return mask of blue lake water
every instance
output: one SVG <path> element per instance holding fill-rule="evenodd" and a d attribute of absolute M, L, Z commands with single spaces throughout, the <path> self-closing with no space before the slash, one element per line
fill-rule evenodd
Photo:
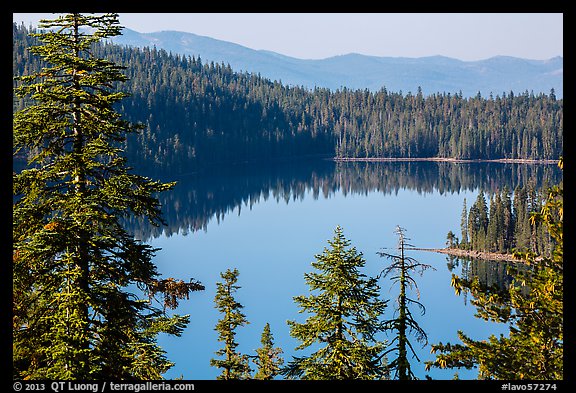
<path fill-rule="evenodd" d="M 240 272 L 236 296 L 250 324 L 238 328 L 236 337 L 241 353 L 253 355 L 260 346 L 260 337 L 265 323 L 270 323 L 276 346 L 282 347 L 285 362 L 304 353 L 293 349 L 300 343 L 290 336 L 287 320 L 306 321 L 292 297 L 309 293 L 303 274 L 312 271 L 311 261 L 327 247 L 337 225 L 342 227 L 345 235 L 364 256 L 366 263 L 365 275 L 375 276 L 391 261 L 376 255 L 385 246 L 388 252 L 394 252 L 398 240 L 394 230 L 397 224 L 406 229 L 406 235 L 415 247 L 440 248 L 445 246 L 447 233 L 451 230 L 460 237 L 460 221 L 464 197 L 471 205 L 481 188 L 488 192 L 506 184 L 510 189 L 530 179 L 555 181 L 559 173 L 553 168 L 541 166 L 505 166 L 454 168 L 449 164 L 432 163 L 346 164 L 322 163 L 320 169 L 284 170 L 246 170 L 239 174 L 220 173 L 180 176 L 173 195 L 163 200 L 168 226 L 164 231 L 141 235 L 151 246 L 161 248 L 154 260 L 163 277 L 194 278 L 206 285 L 206 290 L 192 293 L 190 299 L 182 301 L 176 312 L 191 315 L 191 321 L 181 337 L 161 336 L 160 343 L 175 366 L 165 374 L 165 378 L 215 379 L 221 370 L 210 366 L 210 360 L 221 346 L 214 328 L 220 316 L 214 305 L 216 282 L 222 282 L 220 273 L 236 267 Z M 425 251 L 410 251 L 407 255 L 436 268 L 416 277 L 426 313 L 422 317 L 417 309 L 412 309 L 416 319 L 428 335 L 428 345 L 422 348 L 412 336 L 411 340 L 421 361 L 412 360 L 412 371 L 422 380 L 427 374 L 434 379 L 452 379 L 456 371 L 460 379 L 476 379 L 476 370 L 424 370 L 424 361 L 435 359 L 430 352 L 430 343 L 460 343 L 456 331 L 461 330 L 474 339 L 483 339 L 492 334 L 507 334 L 508 326 L 484 321 L 475 317 L 475 308 L 465 296 L 457 296 L 450 284 L 452 273 L 461 274 L 460 266 L 449 271 L 447 256 Z M 386 277 L 380 281 L 383 299 L 395 299 L 397 290 Z M 383 318 L 392 318 L 395 303 L 391 300 Z"/>

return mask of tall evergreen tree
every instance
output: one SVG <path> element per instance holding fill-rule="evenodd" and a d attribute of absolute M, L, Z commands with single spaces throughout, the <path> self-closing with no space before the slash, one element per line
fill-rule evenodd
<path fill-rule="evenodd" d="M 333 239 L 328 241 L 331 249 L 325 248 L 322 254 L 316 255 L 312 265 L 318 272 L 305 273 L 305 279 L 312 292 L 309 296 L 298 296 L 293 299 L 301 306 L 300 312 L 311 314 L 304 323 L 289 320 L 290 334 L 302 343 L 295 349 L 300 350 L 313 346 L 317 350 L 308 356 L 294 357 L 283 371 L 284 375 L 291 378 L 299 377 L 303 379 L 379 379 L 386 378 L 385 344 L 375 336 L 384 329 L 380 318 L 386 306 L 386 302 L 379 299 L 379 288 L 375 278 L 366 277 L 360 270 L 365 266 L 365 260 L 355 247 L 350 247 L 351 242 L 344 237 L 342 228 L 338 225 Z"/>
<path fill-rule="evenodd" d="M 447 235 L 447 237 L 446 246 L 449 248 L 454 248 L 454 247 L 459 245 L 458 239 L 452 231 L 450 230 Z"/>
<path fill-rule="evenodd" d="M 25 99 L 29 106 L 13 114 L 13 150 L 15 157 L 24 153 L 29 157 L 27 168 L 13 175 L 14 204 L 13 209 L 13 347 L 14 377 L 19 378 L 74 379 L 110 378 L 125 379 L 158 379 L 172 364 L 157 343 L 156 337 L 161 331 L 179 336 L 189 320 L 188 316 L 169 316 L 146 299 L 140 299 L 134 291 L 137 286 L 151 297 L 160 292 L 174 302 L 203 287 L 199 283 L 171 280 L 172 286 L 159 279 L 152 258 L 157 250 L 133 238 L 122 226 L 121 220 L 130 217 L 145 217 L 154 225 L 164 224 L 155 194 L 172 188 L 174 183 L 165 184 L 131 173 L 119 146 L 137 127 L 121 119 L 113 106 L 127 95 L 113 90 L 117 83 L 125 81 L 121 66 L 94 56 L 92 50 L 98 41 L 121 33 L 117 15 L 88 16 L 79 14 L 69 14 L 53 20 L 42 20 L 40 27 L 48 30 L 34 35 L 42 44 L 30 48 L 30 52 L 41 57 L 46 66 L 39 72 L 17 78 L 16 96 Z"/>
<path fill-rule="evenodd" d="M 514 191 L 513 205 L 515 220 L 514 236 L 515 240 L 515 250 L 528 250 L 530 246 L 531 230 L 529 223 L 529 208 L 527 191 L 525 187 L 517 186 Z"/>
<path fill-rule="evenodd" d="M 216 307 L 222 315 L 215 328 L 219 335 L 218 341 L 224 342 L 224 347 L 215 352 L 219 356 L 224 356 L 224 359 L 210 359 L 210 365 L 222 369 L 222 373 L 216 378 L 220 380 L 248 379 L 251 371 L 248 361 L 247 355 L 242 354 L 237 351 L 238 344 L 235 339 L 236 333 L 236 329 L 249 323 L 245 316 L 241 311 L 243 305 L 237 301 L 234 296 L 235 292 L 241 287 L 236 284 L 238 280 L 239 273 L 237 269 L 228 270 L 220 274 L 224 282 L 222 283 L 217 283 L 217 289 L 215 300 Z"/>
<path fill-rule="evenodd" d="M 503 215 L 504 215 L 503 220 L 504 247 L 505 252 L 513 248 L 514 240 L 514 223 L 515 219 L 513 214 L 512 205 L 510 190 L 507 186 L 504 186 L 502 193 Z"/>
<path fill-rule="evenodd" d="M 468 227 L 470 244 L 472 249 L 479 250 L 486 250 L 486 238 L 488 223 L 488 210 L 483 190 L 480 190 L 477 199 L 471 207 L 468 217 Z"/>
<path fill-rule="evenodd" d="M 257 355 L 254 361 L 258 367 L 258 369 L 253 379 L 266 380 L 270 380 L 280 373 L 283 362 L 281 355 L 283 352 L 281 348 L 274 346 L 274 342 L 269 323 L 265 324 L 261 337 L 261 342 L 262 346 L 256 350 Z"/>
<path fill-rule="evenodd" d="M 386 321 L 385 326 L 387 330 L 395 331 L 396 335 L 391 343 L 396 345 L 385 352 L 389 353 L 395 351 L 398 355 L 388 366 L 398 380 L 410 380 L 417 379 L 412 371 L 408 355 L 408 349 L 416 360 L 420 361 L 408 337 L 409 333 L 413 333 L 418 341 L 424 346 L 427 344 L 427 335 L 414 318 L 409 306 L 413 304 L 419 307 L 423 316 L 426 307 L 419 301 L 420 296 L 416 282 L 412 275 L 413 271 L 422 274 L 426 270 L 434 267 L 418 262 L 413 258 L 405 255 L 405 249 L 410 246 L 405 235 L 405 229 L 397 226 L 395 231 L 398 236 L 398 248 L 399 254 L 391 254 L 379 251 L 380 256 L 392 259 L 393 263 L 380 273 L 384 277 L 393 274 L 392 280 L 399 285 L 399 293 L 397 299 L 397 317 Z M 416 289 L 418 301 L 408 296 L 408 289 Z"/>
<path fill-rule="evenodd" d="M 489 218 L 489 225 L 493 219 L 495 222 L 494 226 L 496 233 L 496 242 L 495 249 L 499 252 L 505 252 L 506 234 L 506 230 L 505 226 L 506 214 L 505 209 L 504 202 L 502 198 L 501 193 L 495 193 L 495 204 L 494 215 L 491 214 Z"/>
<path fill-rule="evenodd" d="M 488 224 L 487 228 L 486 237 L 486 249 L 491 252 L 498 251 L 498 239 L 502 232 L 502 228 L 499 228 L 498 224 L 499 220 L 497 203 L 496 198 L 497 193 L 491 195 L 490 199 Z"/>
<path fill-rule="evenodd" d="M 461 218 L 461 231 L 462 239 L 460 243 L 461 245 L 468 246 L 468 213 L 466 203 L 466 198 L 464 198 L 463 207 Z"/>

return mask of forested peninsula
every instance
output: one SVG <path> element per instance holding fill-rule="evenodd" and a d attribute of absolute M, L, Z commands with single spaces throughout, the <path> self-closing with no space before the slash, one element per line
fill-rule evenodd
<path fill-rule="evenodd" d="M 182 173 L 207 169 L 217 165 L 226 165 L 250 162 L 265 162 L 318 157 L 342 160 L 379 159 L 514 160 L 556 160 L 563 154 L 563 99 L 557 99 L 552 88 L 549 95 L 527 92 L 496 92 L 488 97 L 477 96 L 465 99 L 460 92 L 440 92 L 426 96 L 420 92 L 391 92 L 384 87 L 379 91 L 341 89 L 335 90 L 289 86 L 253 74 L 236 72 L 227 65 L 210 63 L 204 64 L 200 58 L 180 56 L 152 48 L 139 49 L 97 42 L 94 48 L 94 54 L 124 66 L 128 80 L 120 88 L 132 96 L 117 104 L 119 111 L 130 121 L 144 123 L 144 131 L 127 139 L 124 147 L 130 162 L 143 168 L 153 168 L 155 173 Z M 36 43 L 25 26 L 13 24 L 13 75 L 21 75 L 39 71 L 43 65 L 38 59 L 27 52 L 26 48 Z M 14 110 L 21 109 L 26 103 L 15 98 Z"/>
<path fill-rule="evenodd" d="M 517 186 L 513 192 L 505 185 L 500 191 L 488 193 L 488 203 L 485 192 L 481 189 L 476 199 L 468 210 L 465 197 L 461 218 L 460 239 L 454 232 L 449 231 L 446 238 L 446 248 L 412 248 L 416 250 L 431 251 L 445 254 L 456 257 L 498 261 L 518 262 L 524 259 L 524 254 L 528 252 L 539 256 L 534 259 L 538 261 L 545 257 L 550 257 L 556 245 L 555 241 L 541 222 L 532 218 L 544 209 L 550 188 L 546 180 L 542 189 L 536 188 L 533 181 L 523 186 Z M 562 157 L 557 164 L 562 170 L 563 166 Z"/>

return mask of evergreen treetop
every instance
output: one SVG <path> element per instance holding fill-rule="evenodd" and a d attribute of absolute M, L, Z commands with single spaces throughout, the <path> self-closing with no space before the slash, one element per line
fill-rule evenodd
<path fill-rule="evenodd" d="M 293 358 L 282 373 L 290 378 L 299 377 L 303 379 L 382 379 L 387 377 L 384 352 L 385 344 L 376 337 L 382 330 L 381 316 L 386 306 L 386 302 L 379 299 L 379 288 L 374 278 L 369 278 L 360 271 L 366 265 L 363 257 L 343 234 L 342 228 L 338 226 L 335 230 L 333 239 L 328 241 L 330 248 L 325 248 L 322 254 L 316 255 L 312 265 L 317 271 L 305 274 L 305 279 L 312 293 L 308 296 L 295 296 L 294 301 L 301 306 L 300 312 L 309 314 L 304 324 L 289 320 L 290 334 L 301 342 L 295 349 L 299 350 L 310 347 L 317 348 L 311 355 Z"/>
<path fill-rule="evenodd" d="M 270 329 L 270 323 L 265 324 L 261 337 L 261 342 L 262 346 L 256 350 L 257 355 L 254 361 L 257 365 L 258 369 L 253 379 L 270 380 L 280 373 L 283 362 L 281 355 L 283 353 L 282 349 L 274 346 L 273 336 Z"/>
<path fill-rule="evenodd" d="M 216 378 L 220 380 L 241 379 L 248 379 L 250 376 L 249 360 L 247 356 L 240 353 L 236 350 L 239 344 L 236 340 L 236 329 L 249 323 L 245 316 L 241 310 L 244 306 L 236 300 L 234 296 L 237 290 L 241 288 L 237 283 L 239 274 L 238 269 L 228 270 L 220 275 L 224 282 L 218 282 L 215 298 L 215 306 L 222 315 L 222 317 L 217 323 L 215 329 L 218 333 L 218 341 L 223 342 L 224 347 L 216 351 L 216 355 L 225 357 L 222 359 L 211 359 L 209 364 L 222 369 L 222 373 Z"/>

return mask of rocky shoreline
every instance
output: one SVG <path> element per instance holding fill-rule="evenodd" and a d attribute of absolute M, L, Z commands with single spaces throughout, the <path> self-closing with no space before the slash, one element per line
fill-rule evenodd
<path fill-rule="evenodd" d="M 559 160 L 539 159 L 522 159 L 518 158 L 516 159 L 512 158 L 492 159 L 467 159 L 449 158 L 435 157 L 423 158 L 417 157 L 413 158 L 399 157 L 396 158 L 392 157 L 369 157 L 365 158 L 347 157 L 334 157 L 333 160 L 337 162 L 420 162 L 429 162 L 433 161 L 438 162 L 465 163 L 511 163 L 534 164 L 557 164 Z"/>
<path fill-rule="evenodd" d="M 426 251 L 433 252 L 441 253 L 458 257 L 487 260 L 498 261 L 519 262 L 523 262 L 522 260 L 514 257 L 513 254 L 507 254 L 487 252 L 472 250 L 467 250 L 455 248 L 445 248 L 441 249 L 429 248 L 411 248 L 410 250 Z"/>

